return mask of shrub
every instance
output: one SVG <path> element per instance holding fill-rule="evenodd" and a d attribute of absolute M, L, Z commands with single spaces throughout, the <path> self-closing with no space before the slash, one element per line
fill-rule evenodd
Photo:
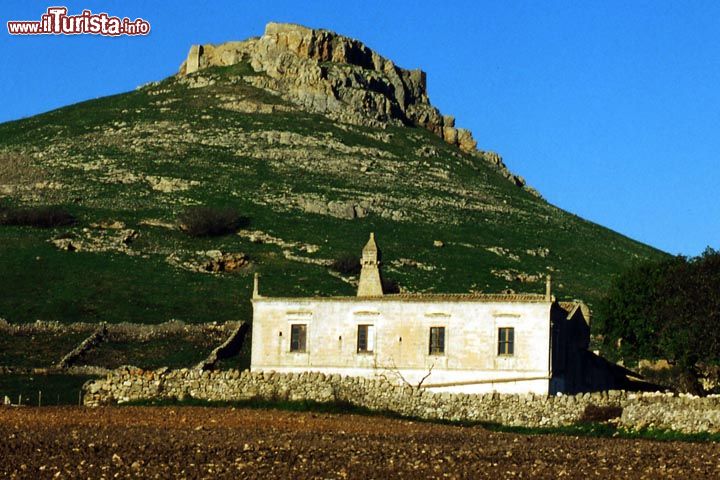
<path fill-rule="evenodd" d="M 400 293 L 400 288 L 398 283 L 396 280 L 389 278 L 381 278 L 383 293 L 388 294 L 395 294 Z"/>
<path fill-rule="evenodd" d="M 330 267 L 333 270 L 341 274 L 346 275 L 358 275 L 361 270 L 361 265 L 360 260 L 357 256 L 347 253 L 349 254 L 344 254 L 334 260 Z"/>
<path fill-rule="evenodd" d="M 42 228 L 48 228 L 71 225 L 76 222 L 76 218 L 66 210 L 60 207 L 54 206 L 37 206 L 39 207 L 16 208 L 10 207 L 0 208 L 0 224 L 4 225 L 23 226 L 28 226 Z"/>
<path fill-rule="evenodd" d="M 249 225 L 249 219 L 240 215 L 234 208 L 221 208 L 201 206 L 199 207 L 189 207 L 179 217 L 181 229 L 190 236 L 198 237 L 213 236 L 220 236 L 234 233 L 240 228 Z"/>

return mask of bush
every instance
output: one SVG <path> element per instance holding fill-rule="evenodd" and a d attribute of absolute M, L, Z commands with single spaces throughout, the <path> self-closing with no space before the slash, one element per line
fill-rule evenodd
<path fill-rule="evenodd" d="M 361 265 L 360 260 L 357 256 L 350 254 L 344 254 L 337 258 L 336 258 L 330 266 L 331 269 L 341 274 L 346 275 L 358 275 L 361 270 Z"/>
<path fill-rule="evenodd" d="M 388 294 L 395 294 L 400 293 L 400 288 L 398 283 L 396 280 L 389 278 L 381 278 L 383 293 Z"/>
<path fill-rule="evenodd" d="M 76 218 L 66 210 L 60 207 L 54 206 L 41 206 L 37 207 L 17 208 L 8 207 L 0 209 L 0 224 L 4 225 L 21 226 L 28 226 L 42 228 L 48 228 L 71 225 L 76 222 Z"/>
<path fill-rule="evenodd" d="M 249 219 L 240 215 L 235 209 L 231 208 L 199 207 L 189 207 L 179 217 L 181 229 L 190 236 L 198 237 L 215 236 L 220 236 L 235 233 L 239 228 L 246 227 L 249 223 Z"/>

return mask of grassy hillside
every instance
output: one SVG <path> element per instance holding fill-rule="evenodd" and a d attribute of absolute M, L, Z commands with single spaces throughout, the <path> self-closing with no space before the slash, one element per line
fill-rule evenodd
<path fill-rule="evenodd" d="M 334 122 L 323 116 L 305 112 L 276 95 L 251 85 L 252 68 L 242 63 L 228 68 L 215 67 L 186 77 L 173 77 L 128 93 L 85 102 L 29 118 L 0 125 L 0 205 L 9 208 L 32 205 L 60 205 L 78 217 L 77 225 L 45 229 L 23 226 L 0 226 L 0 316 L 15 322 L 42 320 L 158 323 L 173 318 L 191 322 L 249 319 L 252 272 L 262 272 L 261 290 L 268 295 L 353 294 L 353 285 L 331 273 L 326 264 L 346 252 L 358 255 L 370 231 L 375 232 L 384 255 L 384 271 L 408 291 L 460 292 L 475 291 L 543 291 L 545 273 L 553 274 L 556 295 L 562 298 L 581 298 L 593 304 L 613 275 L 637 259 L 661 257 L 663 253 L 561 210 L 509 182 L 480 156 L 464 154 L 424 129 L 405 127 L 372 128 Z M 249 218 L 249 226 L 238 234 L 209 238 L 192 238 L 176 227 L 180 213 L 191 205 L 232 206 Z M 235 272 L 214 274 L 193 271 L 182 264 L 202 260 L 208 250 L 247 254 L 251 264 Z M 62 250 L 50 241 L 65 238 L 82 247 L 75 251 Z M 117 237 L 134 230 L 131 240 Z"/>

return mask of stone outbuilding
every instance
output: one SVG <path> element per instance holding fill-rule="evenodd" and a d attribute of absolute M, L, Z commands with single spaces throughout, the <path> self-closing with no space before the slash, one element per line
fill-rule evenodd
<path fill-rule="evenodd" d="M 330 374 L 388 378 L 400 384 L 419 385 L 432 391 L 475 393 L 490 392 L 552 394 L 558 392 L 575 392 L 614 388 L 626 379 L 626 372 L 588 351 L 590 324 L 589 309 L 581 302 L 559 302 L 552 294 L 549 276 L 544 294 L 387 294 L 383 293 L 380 269 L 380 254 L 373 233 L 362 251 L 361 270 L 357 297 L 268 297 L 260 295 L 257 275 L 252 299 L 253 311 L 251 370 L 256 371 L 299 372 L 315 371 Z"/>

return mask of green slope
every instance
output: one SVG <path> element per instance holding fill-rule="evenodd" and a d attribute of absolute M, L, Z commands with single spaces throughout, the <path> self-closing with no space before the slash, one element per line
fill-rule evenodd
<path fill-rule="evenodd" d="M 384 256 L 385 273 L 409 291 L 459 292 L 504 290 L 539 292 L 545 288 L 541 276 L 552 272 L 556 296 L 596 302 L 612 276 L 634 261 L 666 254 L 561 210 L 509 182 L 482 157 L 465 154 L 425 130 L 406 126 L 381 129 L 343 124 L 298 109 L 272 93 L 252 86 L 247 80 L 253 71 L 243 63 L 231 67 L 207 69 L 195 77 L 210 81 L 208 86 L 196 86 L 176 76 L 128 93 L 85 102 L 0 126 L 0 206 L 62 204 L 80 218 L 79 225 L 52 229 L 0 226 L 0 316 L 12 321 L 126 321 L 154 323 L 174 318 L 191 322 L 250 318 L 249 296 L 252 272 L 263 273 L 261 290 L 268 295 L 351 294 L 355 287 L 332 275 L 323 263 L 347 252 L 359 254 L 369 232 L 375 231 Z M 187 205 L 231 205 L 250 218 L 250 228 L 283 240 L 284 245 L 250 240 L 246 234 L 196 240 L 170 227 Z M 192 259 L 196 251 L 245 252 L 252 264 L 239 272 L 212 275 L 190 271 L 167 262 L 170 255 Z M 104 248 L 94 252 L 58 250 L 49 240 L 62 236 L 95 239 L 116 234 L 92 224 L 118 220 L 139 236 L 122 249 Z M 335 216 L 343 207 L 322 210 L 328 202 L 369 205 L 367 217 L 350 219 Z M 496 271 L 530 275 L 530 281 L 508 280 Z"/>

